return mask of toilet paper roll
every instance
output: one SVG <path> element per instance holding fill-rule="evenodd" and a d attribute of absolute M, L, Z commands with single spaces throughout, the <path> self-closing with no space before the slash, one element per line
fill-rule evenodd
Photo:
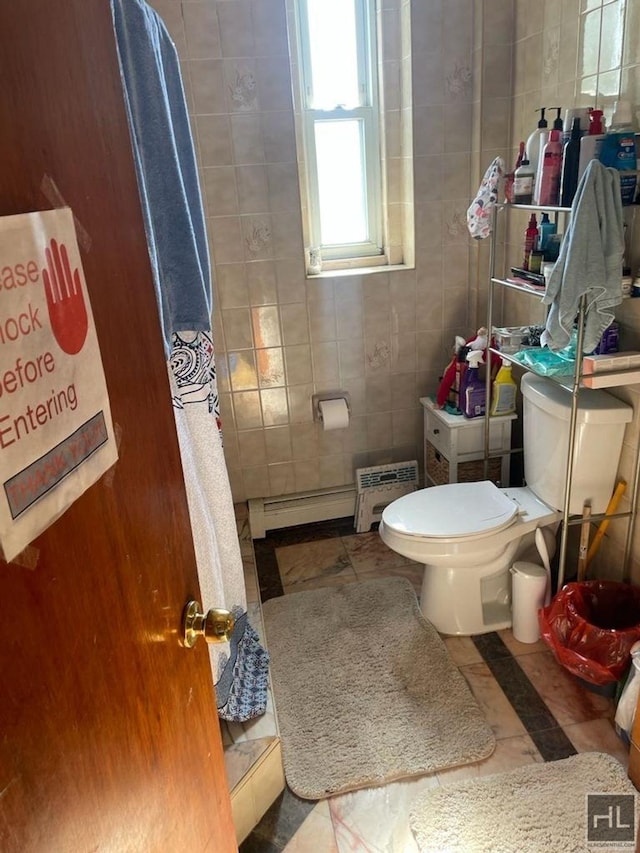
<path fill-rule="evenodd" d="M 344 398 L 319 401 L 319 407 L 324 431 L 346 428 L 349 424 L 349 413 L 346 402 Z"/>

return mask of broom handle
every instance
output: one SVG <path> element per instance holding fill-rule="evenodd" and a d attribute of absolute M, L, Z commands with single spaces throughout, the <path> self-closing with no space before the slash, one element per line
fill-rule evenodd
<path fill-rule="evenodd" d="M 581 528 L 577 574 L 577 581 L 580 582 L 584 580 L 587 566 L 587 554 L 589 543 L 590 522 L 591 510 L 591 504 L 585 503 L 583 507 L 583 520 Z"/>
<path fill-rule="evenodd" d="M 601 521 L 587 555 L 586 562 L 587 567 L 595 555 L 600 545 L 600 543 L 610 523 L 610 518 L 606 518 Z M 615 490 L 610 500 L 605 513 L 606 517 L 614 514 L 626 488 L 626 481 L 620 480 L 617 485 Z"/>

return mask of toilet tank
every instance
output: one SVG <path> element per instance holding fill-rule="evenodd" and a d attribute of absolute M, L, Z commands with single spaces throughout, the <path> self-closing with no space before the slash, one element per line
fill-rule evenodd
<path fill-rule="evenodd" d="M 604 513 L 613 492 L 626 423 L 632 419 L 632 408 L 604 391 L 586 389 L 579 392 L 570 509 L 571 514 L 582 514 L 584 502 L 589 500 L 593 513 Z M 529 373 L 522 377 L 524 466 L 526 483 L 535 494 L 550 507 L 563 510 L 571 407 L 571 392 L 551 380 Z"/>

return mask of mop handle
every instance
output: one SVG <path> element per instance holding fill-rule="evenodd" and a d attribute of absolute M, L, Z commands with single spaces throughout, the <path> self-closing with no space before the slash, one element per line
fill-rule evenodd
<path fill-rule="evenodd" d="M 587 567 L 590 562 L 599 548 L 600 542 L 606 531 L 610 522 L 610 518 L 606 518 L 601 521 L 588 552 L 586 561 Z M 626 488 L 626 481 L 620 479 L 606 509 L 605 515 L 610 516 L 614 514 L 622 496 Z"/>

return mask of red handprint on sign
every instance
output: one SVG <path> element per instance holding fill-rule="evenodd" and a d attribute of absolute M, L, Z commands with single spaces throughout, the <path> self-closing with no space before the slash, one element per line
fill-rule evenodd
<path fill-rule="evenodd" d="M 70 355 L 75 355 L 80 351 L 85 341 L 88 329 L 88 318 L 81 285 L 79 270 L 76 268 L 72 275 L 67 251 L 64 244 L 59 245 L 55 239 L 51 239 L 51 247 L 45 249 L 47 267 L 42 272 L 51 327 L 57 342 L 63 351 Z"/>

